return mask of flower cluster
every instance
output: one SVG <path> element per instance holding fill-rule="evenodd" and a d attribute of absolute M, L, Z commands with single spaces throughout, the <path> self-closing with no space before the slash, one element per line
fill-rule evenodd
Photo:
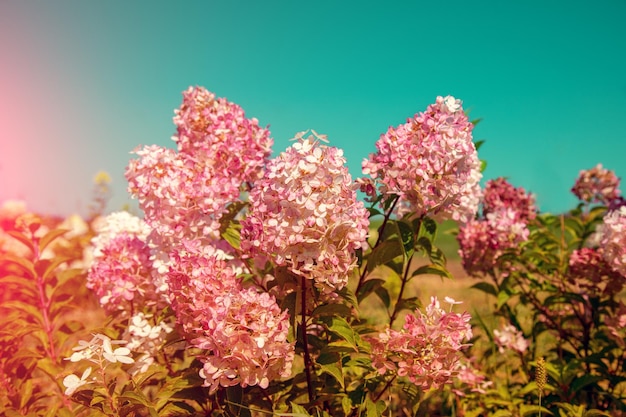
<path fill-rule="evenodd" d="M 500 329 L 496 329 L 493 331 L 494 335 L 494 339 L 500 353 L 504 353 L 508 350 L 512 350 L 523 354 L 529 348 L 529 342 L 524 337 L 523 333 L 511 324 L 506 324 Z"/>
<path fill-rule="evenodd" d="M 101 369 L 103 369 L 111 364 L 119 363 L 122 364 L 130 364 L 134 363 L 134 359 L 130 356 L 132 351 L 126 347 L 113 347 L 117 345 L 126 344 L 126 341 L 116 340 L 111 340 L 108 336 L 101 334 L 94 334 L 92 339 L 88 342 L 80 340 L 79 345 L 73 348 L 74 353 L 70 357 L 65 359 L 71 362 L 79 362 L 85 360 L 94 363 Z M 94 381 L 94 379 L 88 380 L 93 368 L 89 367 L 83 373 L 81 377 L 71 374 L 64 378 L 63 383 L 66 388 L 65 394 L 70 396 L 81 387 Z"/>
<path fill-rule="evenodd" d="M 612 269 L 608 262 L 605 260 L 603 248 L 581 248 L 572 252 L 569 261 L 569 274 L 571 278 L 570 282 L 576 285 L 589 294 L 616 294 L 620 292 L 625 284 L 624 276 Z"/>
<path fill-rule="evenodd" d="M 93 261 L 89 269 L 86 286 L 95 292 L 99 299 L 100 304 L 109 311 L 120 311 L 130 315 L 138 307 L 150 306 L 154 308 L 164 303 L 165 289 L 163 280 L 158 279 L 153 268 L 152 252 L 146 240 L 150 232 L 149 228 L 141 219 L 124 212 L 117 212 L 104 218 L 98 228 L 99 234 L 92 240 L 93 248 Z"/>
<path fill-rule="evenodd" d="M 320 137 L 314 132 L 305 139 L 303 131 L 296 138 L 296 143 L 269 163 L 265 177 L 249 194 L 250 205 L 248 217 L 242 221 L 241 248 L 251 254 L 272 254 L 277 265 L 286 266 L 294 273 L 314 280 L 316 286 L 325 294 L 342 288 L 346 285 L 349 275 L 356 267 L 355 250 L 365 245 L 369 225 L 368 214 L 362 202 L 356 200 L 356 188 L 346 167 L 342 150 L 319 144 Z"/>
<path fill-rule="evenodd" d="M 125 347 L 140 355 L 135 360 L 135 364 L 130 371 L 133 374 L 146 372 L 149 366 L 153 364 L 158 353 L 165 343 L 167 335 L 171 333 L 174 329 L 172 324 L 165 321 L 154 323 L 155 319 L 140 312 L 131 317 L 125 333 L 122 339 L 128 342 Z"/>
<path fill-rule="evenodd" d="M 130 161 L 126 174 L 129 184 L 129 192 L 138 199 L 147 223 L 162 237 L 171 241 L 202 238 L 207 235 L 215 239 L 220 227 L 219 221 L 228 204 L 239 197 L 240 182 L 234 177 L 221 177 L 208 160 L 152 145 L 136 151 L 140 159 Z"/>
<path fill-rule="evenodd" d="M 175 112 L 174 122 L 177 127 L 177 135 L 172 138 L 177 143 L 179 152 L 195 156 L 207 157 L 206 163 L 214 168 L 216 176 L 220 178 L 233 178 L 240 183 L 255 181 L 263 176 L 263 169 L 271 152 L 273 141 L 267 128 L 260 127 L 256 118 L 248 119 L 240 106 L 223 98 L 216 98 L 214 94 L 201 87 L 190 87 L 183 95 L 182 105 Z"/>
<path fill-rule="evenodd" d="M 413 314 L 407 314 L 402 332 L 388 328 L 376 338 L 371 338 L 370 342 L 372 346 L 372 364 L 379 374 L 383 375 L 388 372 L 407 377 L 410 381 L 426 390 L 430 388 L 437 388 L 452 381 L 453 377 L 458 373 L 459 351 L 468 345 L 463 343 L 472 337 L 472 330 L 469 322 L 471 318 L 467 312 L 461 314 L 444 311 L 436 298 L 432 297 L 425 314 L 418 311 Z"/>
<path fill-rule="evenodd" d="M 619 210 L 609 212 L 603 219 L 603 223 L 599 225 L 596 231 L 598 244 L 603 250 L 604 260 L 610 265 L 613 270 L 626 277 L 626 206 L 622 206 Z"/>
<path fill-rule="evenodd" d="M 456 379 L 461 387 L 457 388 L 453 388 L 453 392 L 458 396 L 462 397 L 467 395 L 467 390 L 472 393 L 482 394 L 486 394 L 488 389 L 493 385 L 493 381 L 488 381 L 486 375 L 480 372 L 467 357 L 461 357 L 457 367 L 458 369 Z"/>
<path fill-rule="evenodd" d="M 428 107 L 426 112 L 417 114 L 406 123 L 395 128 L 390 128 L 376 143 L 377 152 L 363 162 L 363 173 L 370 176 L 379 182 L 379 189 L 382 194 L 398 194 L 401 198 L 401 211 L 415 212 L 419 216 L 430 214 L 444 213 L 461 222 L 466 222 L 473 218 L 478 208 L 480 196 L 479 182 L 481 178 L 480 163 L 472 138 L 473 126 L 463 111 L 460 100 L 448 96 L 437 98 L 436 102 Z"/>
<path fill-rule="evenodd" d="M 260 293 L 251 288 L 243 288 L 234 271 L 224 260 L 204 254 L 181 251 L 173 254 L 174 261 L 168 276 L 172 305 L 178 321 L 191 344 L 208 352 L 200 358 L 204 364 L 201 375 L 212 393 L 222 386 L 240 385 L 244 387 L 257 384 L 265 389 L 271 380 L 290 375 L 295 346 L 287 341 L 289 322 L 287 312 L 282 312 L 273 297 L 267 293 Z"/>
<path fill-rule="evenodd" d="M 517 218 L 527 223 L 536 218 L 537 210 L 535 203 L 535 196 L 526 192 L 522 187 L 515 187 L 504 178 L 501 177 L 496 179 L 490 180 L 486 182 L 482 204 L 482 211 L 485 216 L 490 213 L 496 213 L 502 210 L 512 210 Z"/>
<path fill-rule="evenodd" d="M 143 241 L 146 241 L 151 231 L 147 223 L 140 218 L 126 211 L 118 211 L 110 214 L 104 217 L 97 218 L 94 223 L 94 228 L 97 234 L 92 240 L 91 243 L 94 258 L 102 257 L 104 248 L 109 245 L 110 241 L 122 233 L 127 233 L 132 235 Z"/>
<path fill-rule="evenodd" d="M 263 169 L 271 152 L 272 140 L 267 129 L 259 128 L 257 119 L 247 119 L 241 107 L 222 99 L 216 99 L 214 95 L 203 88 L 198 87 L 187 90 L 183 95 L 183 101 L 174 118 L 178 134 L 172 138 L 178 145 L 178 152 L 154 145 L 134 150 L 140 158 L 129 163 L 126 172 L 130 193 L 138 199 L 146 221 L 160 236 L 173 242 L 183 239 L 219 238 L 220 220 L 230 203 L 238 200 L 241 191 L 249 188 L 251 184 L 263 175 Z"/>
<path fill-rule="evenodd" d="M 588 203 L 599 203 L 604 205 L 608 205 L 620 196 L 620 192 L 619 188 L 620 180 L 613 171 L 603 168 L 602 163 L 588 170 L 581 170 L 577 179 L 571 191 L 582 201 Z"/>
<path fill-rule="evenodd" d="M 522 187 L 515 188 L 503 178 L 487 181 L 483 199 L 483 207 L 482 216 L 461 225 L 457 237 L 460 247 L 459 251 L 465 270 L 470 274 L 474 275 L 492 270 L 496 264 L 499 257 L 507 250 L 515 249 L 521 243 L 527 240 L 529 235 L 528 222 L 535 218 L 536 214 L 533 196 L 526 193 Z"/>

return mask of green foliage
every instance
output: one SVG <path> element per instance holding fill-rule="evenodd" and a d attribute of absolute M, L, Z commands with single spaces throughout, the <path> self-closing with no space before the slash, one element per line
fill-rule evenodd
<path fill-rule="evenodd" d="M 63 397 L 63 389 L 59 377 L 67 373 L 62 359 L 68 355 L 75 340 L 75 334 L 83 329 L 83 323 L 76 319 L 75 312 L 86 307 L 92 308 L 84 284 L 84 270 L 70 267 L 71 263 L 82 259 L 82 242 L 80 238 L 63 238 L 68 230 L 53 228 L 55 221 L 51 219 L 42 219 L 35 216 L 23 217 L 22 223 L 6 233 L 21 244 L 28 255 L 21 256 L 0 252 L 0 314 L 3 318 L 0 322 L 0 393 L 0 414 L 39 415 L 70 415 L 71 409 Z M 61 253 L 53 257 L 49 257 L 51 253 Z"/>

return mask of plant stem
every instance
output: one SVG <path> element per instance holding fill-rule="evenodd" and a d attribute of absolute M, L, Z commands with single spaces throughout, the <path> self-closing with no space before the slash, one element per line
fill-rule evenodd
<path fill-rule="evenodd" d="M 375 244 L 372 249 L 376 248 L 379 244 L 381 242 L 384 230 L 396 205 L 400 198 L 396 196 L 387 213 L 385 214 L 383 222 L 379 230 L 378 236 Z M 363 270 L 359 279 L 357 287 L 354 294 L 358 296 L 359 291 L 362 286 L 364 282 L 365 277 L 367 273 L 367 267 L 365 266 Z"/>
<path fill-rule="evenodd" d="M 53 326 L 49 316 L 50 300 L 46 297 L 44 277 L 37 273 L 37 286 L 39 298 L 39 305 L 42 313 L 44 329 L 43 329 L 47 336 L 49 347 L 44 347 L 53 363 L 57 362 L 56 352 L 53 340 Z M 33 242 L 34 256 L 34 262 L 35 264 L 40 261 L 39 240 L 32 232 L 31 237 Z"/>
<path fill-rule="evenodd" d="M 386 384 L 380 393 L 375 397 L 374 402 L 377 402 L 382 396 L 389 388 L 393 382 L 396 378 L 395 374 Z"/>
<path fill-rule="evenodd" d="M 302 276 L 301 279 L 301 328 L 302 340 L 304 355 L 304 361 L 307 384 L 307 389 L 309 401 L 310 402 L 314 401 L 314 392 L 312 384 L 311 371 L 311 359 L 309 350 L 307 334 L 306 299 L 306 277 Z"/>
<path fill-rule="evenodd" d="M 394 309 L 390 317 L 390 321 L 389 326 L 392 327 L 393 323 L 397 317 L 399 311 L 398 307 L 402 301 L 403 293 L 409 278 L 408 276 L 412 261 L 415 257 L 411 256 L 408 261 L 403 274 L 401 285 L 397 300 L 394 306 Z"/>

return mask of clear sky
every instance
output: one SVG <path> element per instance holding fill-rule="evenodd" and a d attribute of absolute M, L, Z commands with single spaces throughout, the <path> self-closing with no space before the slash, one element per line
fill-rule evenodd
<path fill-rule="evenodd" d="M 485 178 L 506 177 L 536 194 L 542 211 L 561 212 L 576 203 L 569 191 L 579 171 L 602 163 L 623 178 L 626 173 L 626 0 L 424 1 L 164 1 L 0 0 L 0 200 L 15 198 L 24 199 L 31 209 L 52 214 L 87 213 L 94 173 L 103 169 L 112 175 L 114 196 L 108 210 L 117 209 L 129 201 L 123 173 L 132 149 L 139 145 L 156 144 L 173 147 L 173 110 L 180 105 L 182 91 L 191 85 L 200 85 L 243 106 L 248 117 L 257 117 L 262 125 L 270 125 L 277 153 L 288 147 L 295 132 L 311 128 L 328 135 L 331 145 L 344 149 L 352 175 L 360 176 L 361 161 L 373 150 L 379 135 L 432 103 L 438 95 L 461 98 L 471 117 L 484 119 L 474 130 L 475 138 L 486 140 L 479 155 L 488 162 Z"/>

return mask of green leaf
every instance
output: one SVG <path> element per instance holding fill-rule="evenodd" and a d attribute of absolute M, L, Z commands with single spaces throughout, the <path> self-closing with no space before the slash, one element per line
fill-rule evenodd
<path fill-rule="evenodd" d="M 43 252 L 52 241 L 61 236 L 69 231 L 68 229 L 54 229 L 50 231 L 40 239 L 39 244 L 39 253 L 43 253 Z"/>
<path fill-rule="evenodd" d="M 344 304 L 334 304 L 322 304 L 313 310 L 311 316 L 315 317 L 324 316 L 330 316 L 349 317 L 351 313 L 351 308 Z"/>
<path fill-rule="evenodd" d="M 396 224 L 398 231 L 403 247 L 404 253 L 407 258 L 411 255 L 414 249 L 415 243 L 415 238 L 412 226 L 404 221 L 398 221 L 394 224 Z"/>
<path fill-rule="evenodd" d="M 173 401 L 167 403 L 163 408 L 159 410 L 159 416 L 164 417 L 173 417 L 189 415 L 196 415 L 196 410 L 188 404 L 184 402 L 180 401 Z"/>
<path fill-rule="evenodd" d="M 31 297 L 37 299 L 39 295 L 38 290 L 36 284 L 33 279 L 15 275 L 9 275 L 0 277 L 0 285 L 12 285 L 19 288 L 19 291 L 23 294 Z"/>
<path fill-rule="evenodd" d="M 34 265 L 34 268 L 40 278 L 47 280 L 57 267 L 73 259 L 69 257 L 62 257 L 58 256 L 52 259 L 44 259 L 36 261 Z"/>
<path fill-rule="evenodd" d="M 344 377 L 341 369 L 336 363 L 326 364 L 319 364 L 320 368 L 320 374 L 326 373 L 332 376 L 336 380 L 340 383 L 342 389 L 345 389 L 344 381 Z"/>
<path fill-rule="evenodd" d="M 589 385 L 604 380 L 601 376 L 586 374 L 573 380 L 570 386 L 570 390 L 573 394 L 577 392 Z"/>
<path fill-rule="evenodd" d="M 367 258 L 367 272 L 372 272 L 377 266 L 384 265 L 391 261 L 395 258 L 404 254 L 402 243 L 397 239 L 392 239 L 384 241 L 374 248 Z"/>
<path fill-rule="evenodd" d="M 243 388 L 239 385 L 235 385 L 226 388 L 226 395 L 228 402 L 228 406 L 229 410 L 232 414 L 236 416 L 249 417 L 251 416 L 250 410 L 244 406 L 243 393 Z"/>
<path fill-rule="evenodd" d="M 368 396 L 365 399 L 364 405 L 366 413 L 366 417 L 382 417 L 386 407 L 383 401 L 379 401 L 375 404 Z"/>
<path fill-rule="evenodd" d="M 478 282 L 470 287 L 470 288 L 474 288 L 489 294 L 496 296 L 497 292 L 495 286 L 489 283 L 485 282 Z"/>
<path fill-rule="evenodd" d="M 244 208 L 249 204 L 243 201 L 237 201 L 228 205 L 227 209 L 222 214 L 220 221 L 220 234 L 223 235 L 235 220 L 235 218 L 241 211 Z"/>
<path fill-rule="evenodd" d="M 238 221 L 232 220 L 226 229 L 221 235 L 223 239 L 227 241 L 232 247 L 236 249 L 240 249 L 241 239 L 240 233 L 241 231 L 241 226 Z"/>
<path fill-rule="evenodd" d="M 539 414 L 549 416 L 554 415 L 549 410 L 544 407 L 540 407 L 539 405 L 535 405 L 521 404 L 520 407 L 520 413 L 522 417 L 534 415 L 538 415 Z"/>
<path fill-rule="evenodd" d="M 43 328 L 44 324 L 43 316 L 40 310 L 35 306 L 23 303 L 19 301 L 8 301 L 1 304 L 2 308 L 6 308 L 10 310 L 17 310 L 21 312 L 27 316 L 32 318 L 36 320 Z"/>
<path fill-rule="evenodd" d="M 378 288 L 382 286 L 386 282 L 381 279 L 367 279 L 362 285 L 357 294 L 357 299 L 359 303 Z"/>
<path fill-rule="evenodd" d="M 33 379 L 27 379 L 22 385 L 20 391 L 21 398 L 20 401 L 20 409 L 24 409 L 28 403 L 28 402 L 32 400 L 33 386 Z"/>
<path fill-rule="evenodd" d="M 434 264 L 425 265 L 415 270 L 411 275 L 412 277 L 414 276 L 428 274 L 437 275 L 446 278 L 453 278 L 449 271 L 441 266 Z"/>
<path fill-rule="evenodd" d="M 17 257 L 13 255 L 7 253 L 2 256 L 3 260 L 13 264 L 21 269 L 25 273 L 27 278 L 36 279 L 36 274 L 32 262 L 24 258 Z"/>
<path fill-rule="evenodd" d="M 407 310 L 414 311 L 419 308 L 421 304 L 418 297 L 411 297 L 409 298 L 404 298 L 399 301 L 396 310 L 399 311 L 406 309 Z"/>
<path fill-rule="evenodd" d="M 435 241 L 438 226 L 436 221 L 429 217 L 422 218 L 419 227 L 418 237 L 425 237 L 429 239 L 431 243 Z"/>
<path fill-rule="evenodd" d="M 499 309 L 510 299 L 511 295 L 505 291 L 500 291 L 497 295 L 497 309 Z"/>
<path fill-rule="evenodd" d="M 291 408 L 292 414 L 287 414 L 283 413 L 279 414 L 282 416 L 301 417 L 312 417 L 305 408 L 293 402 L 291 402 Z"/>
<path fill-rule="evenodd" d="M 346 320 L 340 317 L 332 317 L 328 326 L 328 330 L 347 342 L 353 347 L 355 351 L 358 351 L 357 340 L 357 335 L 349 324 Z"/>
<path fill-rule="evenodd" d="M 10 231 L 5 232 L 9 235 L 17 240 L 23 244 L 27 247 L 34 253 L 34 247 L 33 243 L 30 238 L 19 232 L 10 230 Z"/>
<path fill-rule="evenodd" d="M 341 401 L 342 409 L 345 415 L 350 415 L 350 413 L 352 409 L 352 402 L 349 396 L 345 395 L 344 395 L 342 396 L 341 397 Z"/>

